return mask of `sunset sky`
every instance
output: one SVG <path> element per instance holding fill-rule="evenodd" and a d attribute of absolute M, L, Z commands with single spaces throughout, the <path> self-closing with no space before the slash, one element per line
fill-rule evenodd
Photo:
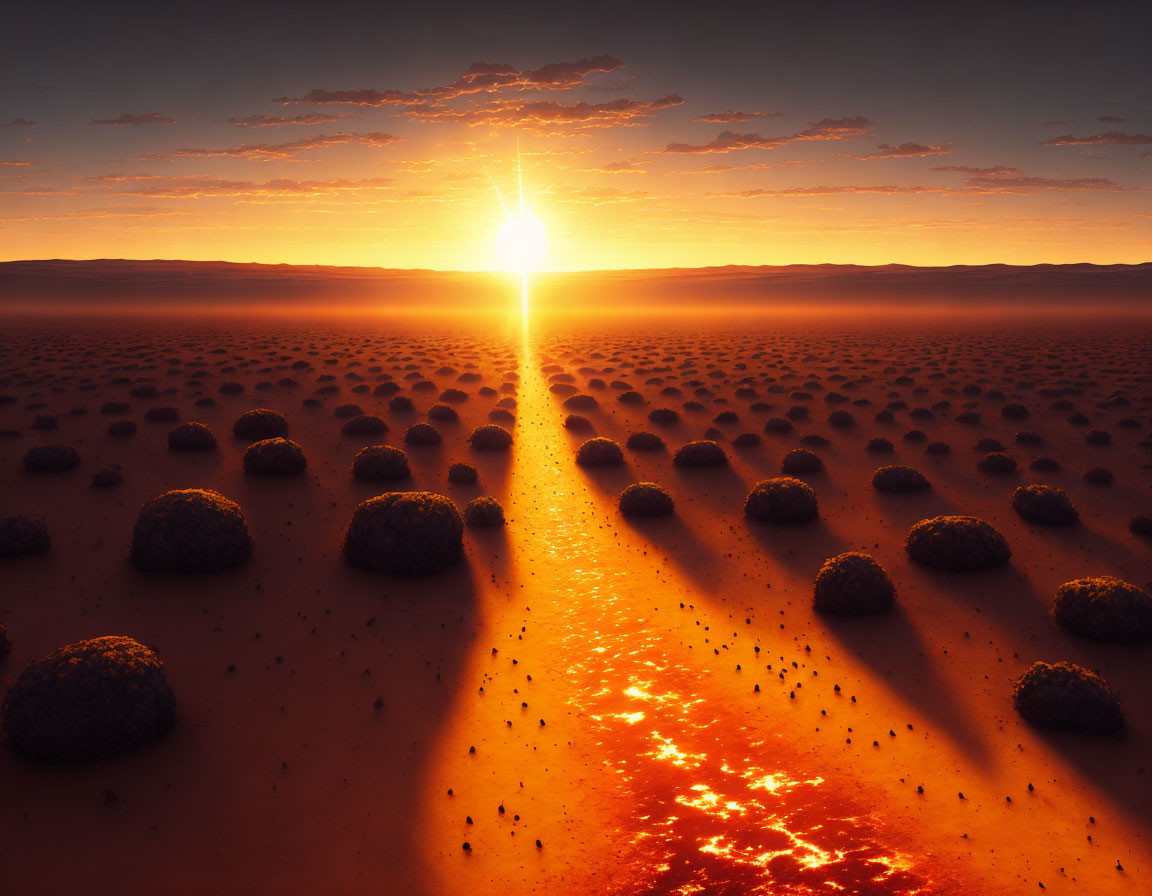
<path fill-rule="evenodd" d="M 1052 3 L 703 3 L 692 6 L 638 3 L 430 4 L 57 3 L 16 0 L 0 28 L 0 258 L 168 258 L 481 270 L 494 265 L 493 238 L 504 216 L 494 185 L 513 195 L 518 144 L 529 200 L 548 233 L 548 268 L 569 269 L 796 263 L 943 264 L 1148 261 L 1152 230 L 1152 15 L 1147 2 L 1097 2 L 1064 12 Z"/>

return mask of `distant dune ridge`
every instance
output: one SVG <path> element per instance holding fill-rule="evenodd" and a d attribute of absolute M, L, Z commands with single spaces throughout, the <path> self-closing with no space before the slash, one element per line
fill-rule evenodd
<path fill-rule="evenodd" d="M 899 308 L 995 305 L 1081 307 L 1091 310 L 1108 306 L 1143 311 L 1152 310 L 1152 263 L 1129 265 L 1074 264 L 1021 266 L 999 265 L 932 267 L 831 265 L 747 266 L 532 274 L 532 301 L 540 308 L 664 309 L 682 307 L 844 307 L 884 305 Z M 194 261 L 101 259 L 97 260 L 31 260 L 0 263 L 0 310 L 74 309 L 94 311 L 164 309 L 263 311 L 387 309 L 415 310 L 507 307 L 515 290 L 508 274 Z"/>

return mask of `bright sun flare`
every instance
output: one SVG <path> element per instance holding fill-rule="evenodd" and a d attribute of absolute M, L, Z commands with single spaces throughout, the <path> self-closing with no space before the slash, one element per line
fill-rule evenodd
<path fill-rule="evenodd" d="M 515 216 L 509 216 L 500 227 L 496 239 L 496 251 L 501 267 L 511 272 L 524 273 L 537 269 L 544 260 L 546 248 L 546 238 L 543 226 L 530 212 Z"/>

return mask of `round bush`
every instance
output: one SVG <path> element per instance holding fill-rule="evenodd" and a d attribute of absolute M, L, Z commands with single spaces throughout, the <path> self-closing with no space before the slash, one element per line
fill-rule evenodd
<path fill-rule="evenodd" d="M 469 441 L 474 449 L 483 450 L 505 450 L 511 447 L 513 439 L 511 433 L 499 425 L 490 423 L 479 426 L 471 434 Z"/>
<path fill-rule="evenodd" d="M 978 471 L 995 474 L 1009 474 L 1015 472 L 1017 468 L 1017 462 L 1010 456 L 1000 452 L 992 452 L 985 455 L 977 464 Z"/>
<path fill-rule="evenodd" d="M 593 428 L 591 423 L 585 416 L 574 414 L 570 414 L 566 416 L 563 424 L 565 428 L 574 431 L 589 431 Z"/>
<path fill-rule="evenodd" d="M 1128 529 L 1132 534 L 1146 536 L 1152 535 L 1152 515 L 1144 514 L 1138 514 L 1131 517 L 1128 523 Z"/>
<path fill-rule="evenodd" d="M 363 448 L 355 455 L 352 466 L 352 474 L 355 479 L 364 481 L 399 480 L 410 477 L 410 471 L 407 456 L 401 449 L 386 445 L 376 445 Z"/>
<path fill-rule="evenodd" d="M 850 427 L 855 425 L 855 420 L 854 415 L 849 411 L 844 409 L 840 409 L 832 412 L 828 417 L 827 421 L 830 425 L 840 428 Z"/>
<path fill-rule="evenodd" d="M 587 467 L 606 467 L 623 465 L 624 461 L 622 449 L 616 441 L 602 437 L 590 438 L 578 447 L 576 458 L 577 464 Z"/>
<path fill-rule="evenodd" d="M 63 472 L 77 467 L 81 463 L 79 453 L 71 446 L 60 444 L 50 444 L 29 448 L 23 457 L 23 465 L 25 470 L 29 472 Z"/>
<path fill-rule="evenodd" d="M 669 493 L 658 484 L 650 482 L 638 482 L 627 486 L 619 495 L 619 509 L 625 516 L 634 517 L 660 516 L 674 513 L 675 502 Z"/>
<path fill-rule="evenodd" d="M 1103 446 L 1110 445 L 1112 441 L 1112 437 L 1107 431 L 1098 429 L 1090 429 L 1085 436 L 1085 442 L 1092 445 Z"/>
<path fill-rule="evenodd" d="M 105 488 L 113 487 L 120 484 L 123 480 L 122 470 L 120 465 L 110 465 L 93 474 L 92 479 L 92 487 Z"/>
<path fill-rule="evenodd" d="M 792 422 L 786 418 L 782 417 L 773 417 L 766 421 L 763 428 L 765 433 L 774 434 L 783 434 L 791 432 L 794 428 Z"/>
<path fill-rule="evenodd" d="M 1060 586 L 1054 596 L 1052 612 L 1057 623 L 1067 631 L 1093 639 L 1112 642 L 1129 643 L 1152 640 L 1152 594 L 1133 584 L 1110 576 L 1098 576 L 1074 580 Z"/>
<path fill-rule="evenodd" d="M 109 424 L 107 431 L 108 434 L 114 436 L 127 436 L 137 433 L 137 425 L 134 421 L 128 420 L 116 420 Z"/>
<path fill-rule="evenodd" d="M 131 563 L 144 572 L 215 572 L 235 566 L 247 561 L 251 553 L 251 541 L 243 513 L 240 506 L 212 490 L 188 489 L 169 491 L 147 502 L 140 511 L 134 528 L 130 553 Z"/>
<path fill-rule="evenodd" d="M 755 519 L 778 523 L 801 523 L 816 520 L 818 513 L 818 504 L 815 492 L 805 483 L 793 478 L 781 477 L 758 482 L 747 496 L 744 509 L 747 516 Z"/>
<path fill-rule="evenodd" d="M 144 415 L 145 419 L 151 422 L 174 422 L 179 420 L 179 413 L 177 408 L 165 406 L 152 408 L 146 411 Z"/>
<path fill-rule="evenodd" d="M 1061 488 L 1039 484 L 1031 484 L 1016 488 L 1011 497 L 1011 504 L 1021 518 L 1031 522 L 1050 525 L 1071 525 L 1078 521 L 1078 512 L 1065 492 Z"/>
<path fill-rule="evenodd" d="M 665 408 L 655 408 L 649 412 L 648 418 L 652 423 L 671 424 L 677 422 L 680 417 L 679 412 L 673 409 Z"/>
<path fill-rule="evenodd" d="M 906 465 L 889 465 L 877 469 L 872 476 L 872 484 L 877 490 L 890 493 L 902 493 L 920 491 L 930 488 L 930 483 L 917 469 Z"/>
<path fill-rule="evenodd" d="M 895 450 L 892 442 L 886 438 L 880 437 L 870 439 L 866 446 L 866 450 L 872 453 L 891 453 Z"/>
<path fill-rule="evenodd" d="M 361 406 L 353 403 L 338 405 L 334 411 L 334 416 L 338 418 L 349 419 L 362 415 L 364 412 Z"/>
<path fill-rule="evenodd" d="M 951 453 L 951 449 L 949 444 L 941 442 L 930 442 L 925 449 L 926 453 L 938 456 L 945 456 Z"/>
<path fill-rule="evenodd" d="M 384 420 L 378 416 L 369 414 L 360 414 L 347 420 L 342 426 L 342 433 L 347 436 L 372 436 L 384 434 L 388 431 L 388 427 Z"/>
<path fill-rule="evenodd" d="M 446 497 L 428 492 L 393 492 L 374 497 L 360 504 L 355 510 L 345 536 L 344 555 L 348 563 L 361 569 L 402 574 L 430 574 L 447 568 L 459 561 L 462 555 L 463 520 L 454 503 Z"/>
<path fill-rule="evenodd" d="M 169 450 L 178 451 L 202 451 L 214 449 L 217 445 L 217 438 L 210 428 L 202 423 L 194 422 L 188 422 L 177 426 L 170 430 L 167 437 Z"/>
<path fill-rule="evenodd" d="M 0 519 L 0 557 L 20 556 L 45 551 L 50 547 L 50 538 L 45 522 L 32 517 L 17 515 Z"/>
<path fill-rule="evenodd" d="M 1029 467 L 1034 470 L 1044 472 L 1055 472 L 1060 470 L 1060 465 L 1058 461 L 1053 458 L 1044 456 L 1034 458 L 1030 463 Z"/>
<path fill-rule="evenodd" d="M 970 516 L 940 516 L 918 522 L 909 531 L 904 547 L 911 559 L 937 569 L 956 571 L 970 571 L 1006 564 L 1011 556 L 1011 551 L 1003 535 L 986 521 Z"/>
<path fill-rule="evenodd" d="M 157 654 L 131 638 L 108 636 L 66 645 L 28 666 L 9 690 L 3 705 L 3 725 L 10 747 L 21 755 L 38 760 L 89 760 L 115 755 L 158 738 L 172 728 L 175 717 L 175 699 Z"/>
<path fill-rule="evenodd" d="M 465 463 L 457 462 L 450 465 L 447 478 L 450 483 L 459 484 L 475 484 L 478 480 L 478 472 L 474 466 Z"/>
<path fill-rule="evenodd" d="M 253 443 L 245 451 L 242 461 L 244 472 L 254 475 L 291 475 L 303 472 L 307 466 L 307 457 L 301 446 L 290 440 L 278 437 Z"/>
<path fill-rule="evenodd" d="M 447 404 L 438 403 L 431 406 L 427 412 L 428 419 L 444 421 L 454 421 L 459 420 L 459 414 L 454 408 Z"/>
<path fill-rule="evenodd" d="M 665 449 L 665 441 L 657 434 L 645 431 L 642 431 L 631 434 L 626 443 L 627 448 L 634 451 L 660 451 Z"/>
<path fill-rule="evenodd" d="M 235 420 L 232 430 L 234 436 L 239 439 L 251 441 L 258 441 L 277 437 L 286 438 L 288 434 L 288 424 L 285 418 L 277 412 L 267 409 L 255 409 L 246 412 Z"/>
<path fill-rule="evenodd" d="M 1083 479 L 1090 484 L 1103 485 L 1110 485 L 1114 480 L 1114 475 L 1111 470 L 1103 467 L 1091 467 L 1083 474 Z"/>
<path fill-rule="evenodd" d="M 749 431 L 738 434 L 732 440 L 733 447 L 752 447 L 761 444 L 763 440 L 759 433 Z"/>
<path fill-rule="evenodd" d="M 432 425 L 422 422 L 411 425 L 405 433 L 404 440 L 407 444 L 418 445 L 433 445 L 441 443 L 442 437 L 439 431 Z"/>
<path fill-rule="evenodd" d="M 805 448 L 797 448 L 788 452 L 782 459 L 782 472 L 790 474 L 815 473 L 823 469 L 823 460 L 814 452 Z"/>
<path fill-rule="evenodd" d="M 709 440 L 700 440 L 687 443 L 679 448 L 675 453 L 673 459 L 673 464 L 678 467 L 713 467 L 727 464 L 727 457 L 724 451 L 716 442 Z"/>
<path fill-rule="evenodd" d="M 410 397 L 402 395 L 394 395 L 389 402 L 389 409 L 394 412 L 399 413 L 411 412 L 414 411 L 414 403 Z"/>
<path fill-rule="evenodd" d="M 875 559 L 865 553 L 847 552 L 831 558 L 824 563 L 814 582 L 814 608 L 819 612 L 841 615 L 866 615 L 880 613 L 891 609 L 895 601 L 895 587 L 886 571 Z"/>
<path fill-rule="evenodd" d="M 1038 660 L 1014 683 L 1013 704 L 1018 713 L 1029 722 L 1039 726 L 1094 733 L 1113 733 L 1124 729 L 1124 717 L 1116 694 L 1103 678 L 1085 668 L 1066 662 L 1050 664 Z"/>
<path fill-rule="evenodd" d="M 488 496 L 482 496 L 473 499 L 466 505 L 464 513 L 464 522 L 471 527 L 498 527 L 505 525 L 505 519 L 503 507 L 495 498 Z"/>
<path fill-rule="evenodd" d="M 562 407 L 568 410 L 596 410 L 599 406 L 598 401 L 592 396 L 584 394 L 576 394 L 570 396 L 562 403 Z"/>

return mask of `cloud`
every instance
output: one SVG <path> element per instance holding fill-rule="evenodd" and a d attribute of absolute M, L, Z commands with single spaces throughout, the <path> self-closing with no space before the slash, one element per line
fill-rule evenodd
<path fill-rule="evenodd" d="M 907 142 L 897 145 L 881 144 L 876 151 L 862 155 L 842 154 L 836 154 L 841 157 L 859 160 L 868 160 L 906 158 L 920 158 L 951 153 L 950 143 L 945 143 L 938 145 L 924 145 L 912 142 Z"/>
<path fill-rule="evenodd" d="M 0 166 L 23 167 L 29 166 L 33 163 L 26 161 L 10 160 L 12 161 L 0 161 Z"/>
<path fill-rule="evenodd" d="M 838 119 L 826 118 L 797 133 L 776 137 L 763 137 L 756 133 L 723 132 L 714 141 L 704 144 L 671 143 L 661 152 L 676 154 L 725 153 L 737 150 L 756 148 L 774 149 L 795 142 L 819 140 L 840 140 L 867 134 L 873 122 L 862 116 Z"/>
<path fill-rule="evenodd" d="M 152 217 L 193 216 L 197 212 L 175 210 L 141 206 L 120 206 L 114 207 L 80 209 L 75 211 L 49 215 L 3 217 L 0 221 L 6 223 L 79 219 L 90 219 Z"/>
<path fill-rule="evenodd" d="M 1126 123 L 1128 119 L 1109 115 L 1105 115 L 1095 119 L 1095 123 L 1113 123 L 1117 124 L 1122 123 Z"/>
<path fill-rule="evenodd" d="M 627 174 L 642 174 L 647 172 L 647 169 L 640 164 L 636 159 L 629 159 L 620 161 L 610 162 L 598 167 L 584 168 L 579 170 L 586 173 Z"/>
<path fill-rule="evenodd" d="M 92 119 L 91 124 L 121 126 L 137 126 L 155 124 L 175 124 L 175 119 L 157 112 L 150 112 L 141 114 L 124 113 L 113 119 Z"/>
<path fill-rule="evenodd" d="M 299 181 L 288 179 L 276 179 L 264 182 L 220 180 L 190 176 L 150 179 L 137 187 L 122 189 L 110 195 L 150 198 L 191 198 L 230 197 L 290 198 L 331 195 L 376 190 L 390 186 L 392 182 L 390 178 L 376 178 L 356 180 L 341 179 L 328 181 Z"/>
<path fill-rule="evenodd" d="M 590 74 L 614 71 L 623 67 L 623 62 L 610 56 L 602 55 L 571 62 L 550 63 L 535 69 L 521 71 L 507 64 L 475 62 L 456 80 L 446 85 L 412 91 L 364 89 L 342 90 L 314 89 L 299 97 L 280 97 L 275 100 L 285 104 L 348 104 L 373 107 L 418 105 L 430 102 L 442 102 L 475 93 L 496 93 L 501 91 L 546 90 L 564 90 L 583 85 Z"/>
<path fill-rule="evenodd" d="M 178 158 L 196 158 L 225 157 L 264 160 L 290 158 L 305 150 L 324 148 L 335 145 L 352 143 L 378 147 L 388 146 L 401 139 L 386 133 L 373 132 L 360 134 L 354 133 L 340 133 L 328 135 L 318 135 L 280 144 L 242 144 L 238 146 L 212 149 L 208 148 L 183 148 L 170 153 L 152 154 L 137 156 L 140 160 L 170 160 Z"/>
<path fill-rule="evenodd" d="M 1094 145 L 1113 144 L 1120 145 L 1152 145 L 1152 136 L 1144 134 L 1131 134 L 1121 131 L 1115 131 L 1085 136 L 1062 135 L 1043 141 L 1043 145 L 1051 146 Z"/>
<path fill-rule="evenodd" d="M 348 117 L 343 115 L 320 113 L 302 114 L 292 117 L 270 116 L 259 114 L 238 118 L 229 118 L 224 123 L 240 127 L 261 127 L 274 126 L 323 124 L 338 121 Z"/>
<path fill-rule="evenodd" d="M 881 184 L 875 185 L 850 185 L 798 187 L 779 189 L 757 189 L 711 195 L 732 198 L 795 197 L 855 194 L 890 195 L 906 195 L 927 194 L 948 196 L 1009 194 L 1014 195 L 1030 195 L 1040 192 L 1105 192 L 1128 191 L 1134 189 L 1103 178 L 1050 178 L 1030 176 L 1013 167 L 999 166 L 988 168 L 974 168 L 966 166 L 942 166 L 932 170 L 966 174 L 961 186 L 902 185 Z"/>
<path fill-rule="evenodd" d="M 16 118 L 9 122 L 6 126 L 11 127 L 36 127 L 38 122 L 22 118 Z"/>
<path fill-rule="evenodd" d="M 711 113 L 692 119 L 694 122 L 711 123 L 741 123 L 751 121 L 753 118 L 775 116 L 779 116 L 783 114 L 779 112 L 775 113 L 750 113 L 728 110 L 727 111 L 718 113 Z"/>

